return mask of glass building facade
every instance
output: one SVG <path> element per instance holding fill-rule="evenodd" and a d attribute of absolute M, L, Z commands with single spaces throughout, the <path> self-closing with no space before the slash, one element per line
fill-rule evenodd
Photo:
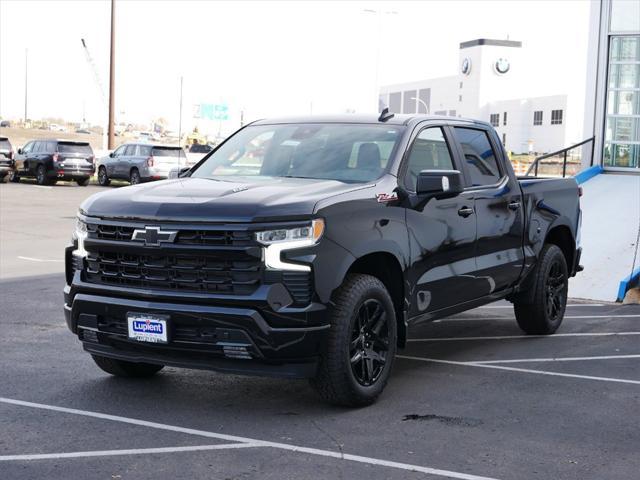
<path fill-rule="evenodd" d="M 612 0 L 603 4 L 608 10 L 603 17 L 607 33 L 607 67 L 605 100 L 602 163 L 605 168 L 620 169 L 640 169 L 640 0 Z"/>

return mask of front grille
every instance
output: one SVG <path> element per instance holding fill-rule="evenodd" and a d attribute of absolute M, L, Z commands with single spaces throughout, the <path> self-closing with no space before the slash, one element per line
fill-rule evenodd
<path fill-rule="evenodd" d="M 228 230 L 180 230 L 174 243 L 181 245 L 227 246 L 249 246 L 255 243 L 251 232 L 242 230 L 238 231 Z M 131 241 L 135 228 L 144 228 L 144 226 L 139 227 L 118 225 L 100 224 L 90 224 L 88 227 L 90 239 L 94 239 L 120 241 Z"/>
<path fill-rule="evenodd" d="M 142 288 L 239 295 L 250 295 L 258 286 L 262 275 L 260 259 L 247 255 L 241 260 L 226 258 L 219 253 L 217 255 L 169 254 L 162 253 L 136 254 L 117 252 L 110 252 L 90 249 L 87 259 L 86 278 L 89 282 Z"/>

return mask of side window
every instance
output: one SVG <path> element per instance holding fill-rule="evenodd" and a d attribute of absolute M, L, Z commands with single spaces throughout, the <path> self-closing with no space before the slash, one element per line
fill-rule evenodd
<path fill-rule="evenodd" d="M 23 154 L 31 153 L 33 149 L 34 144 L 33 142 L 29 142 L 22 148 Z"/>
<path fill-rule="evenodd" d="M 453 170 L 454 168 L 450 151 L 442 130 L 440 127 L 430 127 L 421 131 L 412 144 L 407 161 L 407 168 L 404 177 L 404 185 L 411 190 L 415 192 L 418 175 L 423 170 Z"/>
<path fill-rule="evenodd" d="M 115 157 L 123 155 L 127 146 L 123 145 L 119 147 L 113 152 L 113 156 Z"/>
<path fill-rule="evenodd" d="M 457 138 L 462 148 L 465 160 L 470 177 L 472 186 L 492 185 L 498 182 L 501 177 L 500 171 L 495 153 L 492 148 L 486 131 L 482 130 L 460 127 L 454 127 Z"/>
<path fill-rule="evenodd" d="M 49 153 L 56 152 L 57 150 L 57 142 L 47 142 L 46 147 L 46 151 Z"/>
<path fill-rule="evenodd" d="M 136 145 L 128 145 L 124 154 L 124 155 L 129 156 L 134 156 L 135 154 L 136 149 Z"/>
<path fill-rule="evenodd" d="M 34 142 L 33 148 L 32 148 L 31 152 L 34 153 L 40 153 L 44 150 L 43 147 L 43 142 Z"/>
<path fill-rule="evenodd" d="M 148 157 L 152 155 L 152 147 L 147 145 L 148 146 L 141 145 L 139 146 L 138 147 L 138 154 L 136 155 L 141 156 Z"/>

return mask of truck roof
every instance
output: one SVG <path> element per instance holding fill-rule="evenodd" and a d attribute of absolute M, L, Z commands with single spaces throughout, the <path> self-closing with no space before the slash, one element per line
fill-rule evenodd
<path fill-rule="evenodd" d="M 443 116 L 420 114 L 396 114 L 384 122 L 380 121 L 378 115 L 370 114 L 339 114 L 335 115 L 330 115 L 283 117 L 261 119 L 251 123 L 254 125 L 263 125 L 293 123 L 339 123 L 362 124 L 408 125 L 408 124 L 426 120 L 455 121 L 465 123 L 472 123 L 482 125 L 487 125 L 487 122 L 480 121 L 461 117 Z"/>

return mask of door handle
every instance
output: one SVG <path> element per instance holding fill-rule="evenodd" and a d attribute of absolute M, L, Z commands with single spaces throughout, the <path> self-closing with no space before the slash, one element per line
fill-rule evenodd
<path fill-rule="evenodd" d="M 458 210 L 458 215 L 465 218 L 473 214 L 474 213 L 474 209 L 469 207 L 463 207 Z"/>
<path fill-rule="evenodd" d="M 521 205 L 521 203 L 517 201 L 512 201 L 514 202 L 510 202 L 508 205 L 509 210 L 515 211 L 519 209 Z"/>

